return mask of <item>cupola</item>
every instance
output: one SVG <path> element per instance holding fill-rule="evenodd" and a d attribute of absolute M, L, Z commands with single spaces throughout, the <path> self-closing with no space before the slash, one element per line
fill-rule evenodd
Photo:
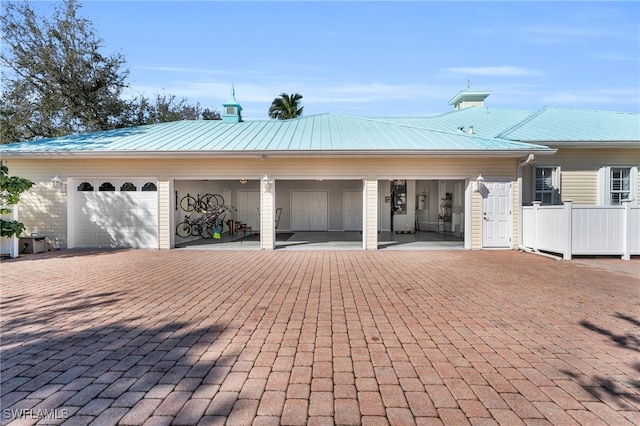
<path fill-rule="evenodd" d="M 237 123 L 243 121 L 241 114 L 242 108 L 235 98 L 235 89 L 232 83 L 231 95 L 231 99 L 223 104 L 223 108 L 222 119 L 223 122 L 232 122 Z"/>
<path fill-rule="evenodd" d="M 484 107 L 484 101 L 491 93 L 491 91 L 473 90 L 469 89 L 461 90 L 461 91 L 449 101 L 449 105 L 454 105 L 455 110 L 458 110 L 470 107 Z"/>

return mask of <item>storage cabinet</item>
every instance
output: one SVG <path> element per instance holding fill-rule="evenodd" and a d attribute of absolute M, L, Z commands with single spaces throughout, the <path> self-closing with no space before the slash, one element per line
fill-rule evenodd
<path fill-rule="evenodd" d="M 46 246 L 46 236 L 31 236 L 27 237 L 19 237 L 19 254 L 33 254 L 45 252 L 47 251 Z"/>

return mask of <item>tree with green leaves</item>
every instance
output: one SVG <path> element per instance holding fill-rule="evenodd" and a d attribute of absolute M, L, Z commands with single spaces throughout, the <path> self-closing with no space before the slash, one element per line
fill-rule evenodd
<path fill-rule="evenodd" d="M 7 214 L 11 213 L 13 206 L 17 204 L 22 193 L 30 189 L 35 184 L 27 179 L 16 176 L 9 176 L 7 166 L 3 164 L 0 167 L 0 214 Z M 16 220 L 8 221 L 0 218 L 0 236 L 5 237 L 19 236 L 24 231 L 24 225 Z"/>
<path fill-rule="evenodd" d="M 156 94 L 154 101 L 143 96 L 139 96 L 132 104 L 127 125 L 131 126 L 153 124 L 175 121 L 188 120 L 221 120 L 220 112 L 216 110 L 211 110 L 207 108 L 203 110 L 198 102 L 194 105 L 189 104 L 187 98 L 177 99 L 176 95 Z"/>
<path fill-rule="evenodd" d="M 281 93 L 281 95 L 274 99 L 269 109 L 269 116 L 274 119 L 286 120 L 301 116 L 303 111 L 304 107 L 300 106 L 300 100 L 304 97 L 298 93 L 290 95 L 286 93 Z"/>
<path fill-rule="evenodd" d="M 103 42 L 96 34 L 91 21 L 79 16 L 80 4 L 75 0 L 62 0 L 56 4 L 51 18 L 39 16 L 28 2 L 3 2 L 3 13 L 0 17 L 0 36 L 3 46 L 0 56 L 2 72 L 0 103 L 0 143 L 17 142 L 161 122 L 192 119 L 220 119 L 220 113 L 215 110 L 202 110 L 199 104 L 190 105 L 185 97 L 178 101 L 174 95 L 157 95 L 151 100 L 142 95 L 132 100 L 123 97 L 129 70 L 125 68 L 125 58 L 120 54 L 102 54 Z"/>
<path fill-rule="evenodd" d="M 65 0 L 55 6 L 54 13 L 50 19 L 37 15 L 29 2 L 4 2 L 4 12 L 0 18 L 3 48 L 0 57 L 2 68 L 2 96 L 0 101 L 2 133 L 2 142 L 13 142 L 115 128 L 119 126 L 129 107 L 127 102 L 121 97 L 129 71 L 124 68 L 125 60 L 121 54 L 106 55 L 101 52 L 102 42 L 97 36 L 90 21 L 78 15 L 79 4 L 74 0 Z"/>

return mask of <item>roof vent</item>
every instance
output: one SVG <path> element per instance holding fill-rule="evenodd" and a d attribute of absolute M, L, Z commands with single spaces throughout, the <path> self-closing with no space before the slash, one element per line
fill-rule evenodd
<path fill-rule="evenodd" d="M 474 127 L 473 126 L 469 126 L 469 129 L 468 127 L 467 133 L 471 135 L 475 134 L 474 129 Z"/>

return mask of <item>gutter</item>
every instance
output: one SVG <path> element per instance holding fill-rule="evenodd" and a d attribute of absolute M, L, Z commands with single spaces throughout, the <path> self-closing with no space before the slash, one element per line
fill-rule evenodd
<path fill-rule="evenodd" d="M 530 150 L 425 150 L 346 150 L 270 151 L 266 150 L 254 151 L 245 150 L 241 151 L 132 151 L 48 151 L 43 152 L 31 151 L 0 151 L 4 158 L 33 158 L 46 159 L 94 158 L 98 159 L 113 158 L 186 158 L 252 158 L 264 160 L 268 159 L 291 158 L 331 158 L 360 157 L 364 158 L 415 157 L 436 157 L 510 158 L 521 156 L 523 152 L 530 153 L 534 152 L 540 155 L 553 155 L 557 150 L 548 148 L 538 150 L 534 149 Z"/>

